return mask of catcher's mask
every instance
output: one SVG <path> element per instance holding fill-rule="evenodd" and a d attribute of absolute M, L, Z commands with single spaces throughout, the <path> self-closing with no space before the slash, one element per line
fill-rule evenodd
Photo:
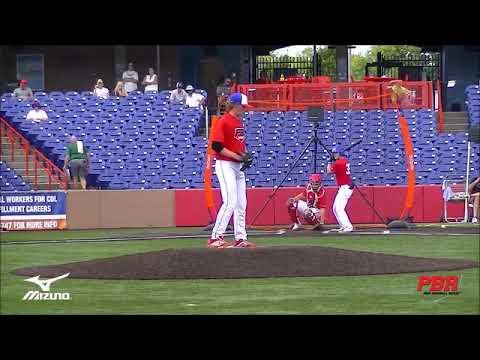
<path fill-rule="evenodd" d="M 321 182 L 321 175 L 319 174 L 311 174 L 309 178 L 309 182 L 311 187 L 314 192 L 318 191 L 322 185 Z"/>

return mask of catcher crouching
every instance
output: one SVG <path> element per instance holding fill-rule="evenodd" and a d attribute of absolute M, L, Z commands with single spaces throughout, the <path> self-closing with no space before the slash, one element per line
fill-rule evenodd
<path fill-rule="evenodd" d="M 287 204 L 288 212 L 293 223 L 290 228 L 291 230 L 296 231 L 303 229 L 302 223 L 304 223 L 315 226 L 313 230 L 320 230 L 324 224 L 325 216 L 326 201 L 325 190 L 321 182 L 321 178 L 320 174 L 310 174 L 309 181 L 303 192 L 292 198 L 288 199 Z"/>

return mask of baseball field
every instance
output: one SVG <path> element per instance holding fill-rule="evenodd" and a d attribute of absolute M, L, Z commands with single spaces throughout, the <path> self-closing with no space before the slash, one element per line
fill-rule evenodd
<path fill-rule="evenodd" d="M 308 231 L 297 233 L 256 232 L 249 239 L 257 244 L 257 249 L 205 249 L 207 233 L 191 228 L 90 230 L 1 233 L 1 314 L 262 314 L 480 314 L 479 279 L 479 227 L 474 225 L 449 225 L 445 228 L 431 224 L 422 228 L 424 232 L 389 234 L 375 233 L 326 234 Z M 72 264 L 51 271 L 60 271 L 82 263 L 83 275 L 75 276 L 75 272 L 51 285 L 51 291 L 71 294 L 69 300 L 23 300 L 26 293 L 39 288 L 35 283 L 23 281 L 30 276 L 15 275 L 18 271 L 38 275 L 42 279 L 53 278 L 42 273 L 42 266 Z M 417 291 L 418 278 L 423 275 L 456 275 L 459 279 L 459 293 L 438 295 Z M 183 268 L 183 274 L 164 273 L 161 279 L 140 280 L 156 277 L 146 270 L 159 255 L 174 254 L 180 263 L 168 259 L 171 268 Z M 406 259 L 402 266 L 412 263 L 417 266 L 411 273 L 407 268 L 398 273 L 384 269 L 385 274 L 378 274 L 379 267 L 370 262 L 358 273 L 374 275 L 354 275 L 355 266 L 362 266 L 378 255 L 384 256 L 382 266 L 396 259 Z M 453 270 L 415 271 L 427 265 L 426 258 L 431 262 L 449 259 L 477 264 Z M 282 270 L 307 270 L 307 253 L 313 254 L 317 249 L 323 254 L 321 258 L 312 258 L 313 267 L 326 276 L 286 276 Z M 282 253 L 288 254 L 288 258 L 277 258 L 276 268 L 271 271 L 283 273 L 280 277 L 263 276 L 264 268 L 254 269 L 263 258 Z M 98 266 L 107 272 L 95 279 L 99 273 L 88 269 Z M 226 262 L 245 269 L 231 269 L 221 260 L 228 254 Z M 119 272 L 112 269 L 125 263 L 131 264 Z M 248 256 L 248 261 L 235 263 L 236 259 Z M 238 273 L 257 274 L 242 279 Z M 141 279 L 126 279 L 125 274 L 131 274 Z M 328 271 L 333 268 L 337 269 L 342 276 Z M 226 276 L 214 278 L 225 269 Z"/>

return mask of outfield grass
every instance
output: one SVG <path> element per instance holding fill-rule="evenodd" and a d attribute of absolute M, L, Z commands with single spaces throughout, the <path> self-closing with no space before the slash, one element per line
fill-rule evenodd
<path fill-rule="evenodd" d="M 23 295 L 29 290 L 34 290 L 35 286 L 10 273 L 13 269 L 28 266 L 55 264 L 158 250 L 176 247 L 191 247 L 204 246 L 204 239 L 179 239 L 173 240 L 127 241 L 123 242 L 20 245 L 1 245 L 1 314 L 8 314 L 479 314 L 479 268 L 439 273 L 463 276 L 460 295 L 445 297 L 424 295 L 416 292 L 417 274 L 335 277 L 216 280 L 115 281 L 99 280 L 63 279 L 51 286 L 54 291 L 69 291 L 73 299 L 67 302 L 21 301 Z M 459 237 L 445 236 L 381 236 L 371 237 L 347 235 L 322 237 L 318 235 L 314 237 L 282 237 L 254 238 L 258 245 L 321 245 L 347 249 L 380 252 L 391 254 L 430 257 L 479 260 L 479 239 L 476 235 Z M 77 238 L 139 233 L 138 229 L 121 230 L 15 233 L 1 234 L 2 240 Z M 141 231 L 153 233 L 152 229 Z"/>

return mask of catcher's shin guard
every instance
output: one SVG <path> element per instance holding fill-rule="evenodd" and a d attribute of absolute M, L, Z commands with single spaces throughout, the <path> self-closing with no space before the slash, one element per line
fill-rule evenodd
<path fill-rule="evenodd" d="M 288 212 L 291 219 L 293 223 L 299 223 L 298 217 L 297 214 L 297 203 L 292 203 L 288 205 Z"/>

